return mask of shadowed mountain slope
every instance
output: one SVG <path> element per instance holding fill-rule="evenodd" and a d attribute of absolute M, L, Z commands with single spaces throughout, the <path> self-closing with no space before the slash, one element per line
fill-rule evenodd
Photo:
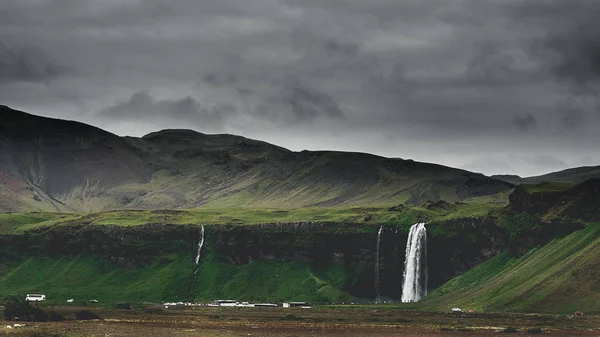
<path fill-rule="evenodd" d="M 293 152 L 274 145 L 233 135 L 208 135 L 189 130 L 165 130 L 149 134 L 141 138 L 121 137 L 82 123 L 35 116 L 5 107 L 0 107 L 0 210 L 78 210 L 191 208 L 200 206 L 219 207 L 284 207 L 368 205 L 389 206 L 403 203 L 414 204 L 429 200 L 459 201 L 468 198 L 495 194 L 513 188 L 512 184 L 475 173 L 443 166 L 400 159 L 392 159 L 361 153 L 318 151 Z"/>
<path fill-rule="evenodd" d="M 149 181 L 152 173 L 124 139 L 95 127 L 77 122 L 46 118 L 32 115 L 0 106 L 0 202 L 0 210 L 29 209 L 71 210 L 78 209 L 81 202 L 72 202 L 78 199 L 82 201 L 90 196 L 101 195 L 104 190 L 127 183 L 143 183 Z"/>

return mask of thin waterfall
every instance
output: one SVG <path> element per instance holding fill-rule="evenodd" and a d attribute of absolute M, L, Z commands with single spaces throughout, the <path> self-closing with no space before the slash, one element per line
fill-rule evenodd
<path fill-rule="evenodd" d="M 405 254 L 405 263 L 403 276 L 402 293 L 402 302 L 417 302 L 423 297 L 427 295 L 427 240 L 425 223 L 417 223 L 410 228 Z"/>
<path fill-rule="evenodd" d="M 381 226 L 379 230 L 377 235 L 376 252 L 375 276 L 375 281 L 376 301 L 377 303 L 381 302 L 380 293 L 380 243 L 381 235 L 383 230 L 383 226 Z"/>
<path fill-rule="evenodd" d="M 200 237 L 198 246 L 197 255 L 195 259 L 195 264 L 199 265 L 200 260 L 201 256 L 201 252 L 203 247 L 205 237 L 204 232 L 205 234 L 204 225 L 202 225 L 200 231 Z M 195 273 L 200 269 L 198 268 Z"/>

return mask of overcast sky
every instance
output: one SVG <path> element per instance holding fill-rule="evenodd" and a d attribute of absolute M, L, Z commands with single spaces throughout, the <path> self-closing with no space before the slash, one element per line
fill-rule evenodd
<path fill-rule="evenodd" d="M 0 103 L 38 115 L 72 119 L 95 125 L 120 135 L 140 136 L 163 128 L 188 128 L 207 133 L 232 133 L 263 140 L 294 150 L 325 149 L 368 152 L 387 156 L 434 162 L 488 174 L 508 173 L 529 176 L 581 165 L 600 165 L 600 1 L 596 0 L 471 0 L 0 0 Z"/>

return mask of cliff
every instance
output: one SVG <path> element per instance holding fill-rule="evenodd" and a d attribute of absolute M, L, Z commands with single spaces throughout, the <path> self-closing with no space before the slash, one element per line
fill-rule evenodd
<path fill-rule="evenodd" d="M 199 238 L 199 225 L 149 224 L 134 226 L 97 225 L 65 225 L 37 228 L 18 234 L 0 236 L 0 259 L 4 261 L 18 260 L 20 265 L 33 264 L 47 269 L 59 261 L 78 261 L 89 259 L 93 265 L 87 266 L 106 282 L 122 282 L 123 287 L 143 287 L 148 278 L 157 277 L 148 273 L 176 267 L 178 276 L 163 280 L 165 284 L 185 282 L 175 294 L 162 289 L 157 293 L 188 300 L 212 300 L 214 296 L 234 294 L 252 300 L 306 299 L 327 302 L 346 300 L 373 300 L 375 296 L 375 268 L 378 225 L 326 222 L 297 222 L 293 223 L 270 223 L 240 226 L 232 225 L 205 225 L 205 242 L 200 265 L 194 264 Z M 508 245 L 508 234 L 491 218 L 473 218 L 428 224 L 430 288 L 434 288 L 502 251 Z M 380 243 L 380 289 L 383 298 L 399 300 L 408 227 L 384 225 Z M 75 289 L 87 285 L 71 279 L 66 273 L 59 273 L 55 288 L 42 289 L 44 283 L 21 282 L 15 274 L 0 279 L 0 285 L 4 285 L 7 289 L 64 293 L 57 285 L 67 282 Z M 153 294 L 150 299 L 134 294 L 123 295 L 138 300 L 171 300 Z M 111 281 L 104 278 L 113 273 L 122 275 Z M 266 288 L 254 279 L 259 279 L 272 285 Z M 290 287 L 289 282 L 303 284 Z M 292 298 L 281 298 L 282 294 Z"/>

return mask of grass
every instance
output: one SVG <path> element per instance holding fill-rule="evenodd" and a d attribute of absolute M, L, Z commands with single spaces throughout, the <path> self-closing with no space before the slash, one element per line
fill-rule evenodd
<path fill-rule="evenodd" d="M 157 263 L 130 270 L 123 269 L 97 256 L 80 256 L 72 258 L 59 258 L 41 257 L 29 258 L 0 276 L 0 296 L 30 293 L 44 293 L 47 297 L 47 303 L 65 305 L 67 299 L 75 299 L 74 305 L 89 304 L 92 299 L 98 300 L 101 305 L 111 305 L 117 302 L 135 301 L 202 301 L 209 302 L 216 299 L 232 299 L 255 301 L 272 301 L 295 300 L 316 302 L 350 300 L 352 296 L 334 287 L 329 279 L 327 270 L 312 270 L 306 263 L 295 261 L 258 260 L 241 266 L 237 266 L 218 261 L 211 256 L 207 256 L 198 268 L 193 262 L 193 256 L 178 255 L 168 263 Z"/>
<path fill-rule="evenodd" d="M 506 253 L 497 256 L 447 283 L 429 295 L 419 306 L 427 309 L 444 310 L 456 306 L 466 309 L 474 309 L 478 311 L 527 311 L 562 313 L 571 313 L 577 310 L 592 313 L 600 313 L 600 295 L 597 281 L 600 274 L 596 267 L 600 262 L 600 225 L 590 225 L 585 229 L 574 233 L 564 238 L 555 240 L 542 247 L 531 251 L 523 257 L 515 258 Z"/>
<path fill-rule="evenodd" d="M 0 213 L 0 233 L 10 233 L 24 226 L 29 226 L 42 225 L 51 222 L 54 220 L 64 219 L 70 215 L 66 214 L 45 212 L 34 212 L 32 213 Z"/>
<path fill-rule="evenodd" d="M 82 213 L 65 214 L 61 213 L 12 213 L 0 214 L 0 234 L 14 234 L 41 227 L 84 224 L 89 225 L 109 225 L 132 226 L 153 223 L 184 224 L 216 224 L 249 225 L 264 223 L 323 222 L 350 223 L 363 223 L 369 225 L 383 224 L 408 226 L 418 221 L 447 220 L 456 218 L 479 217 L 485 216 L 491 212 L 499 209 L 499 205 L 486 203 L 480 200 L 475 200 L 469 203 L 463 203 L 456 205 L 449 209 L 431 209 L 421 206 L 404 207 L 398 210 L 378 207 L 333 207 L 329 208 L 321 207 L 286 209 L 270 208 L 202 208 L 179 210 L 128 210 L 110 211 L 86 214 Z"/>

